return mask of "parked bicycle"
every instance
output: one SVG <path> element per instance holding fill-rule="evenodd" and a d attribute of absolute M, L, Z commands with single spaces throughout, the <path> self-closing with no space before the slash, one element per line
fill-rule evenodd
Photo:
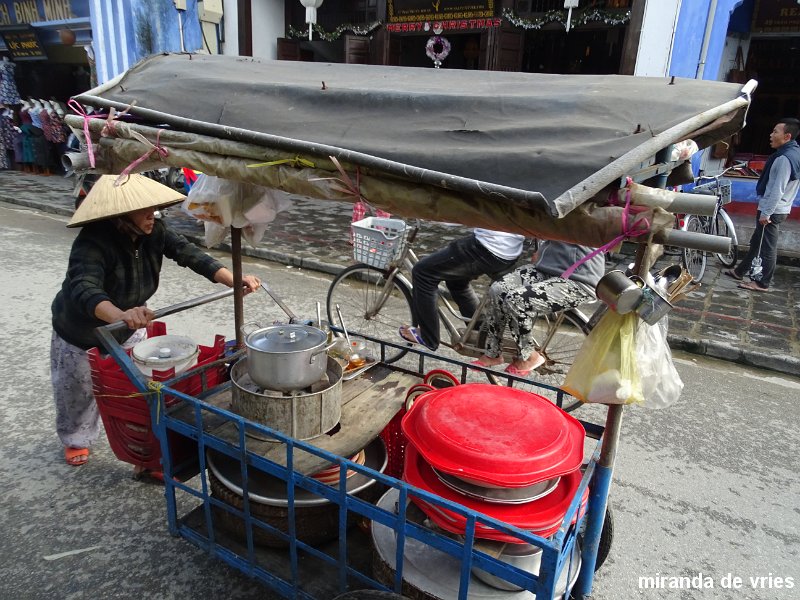
<path fill-rule="evenodd" d="M 729 268 L 734 266 L 738 259 L 738 240 L 734 225 L 723 206 L 731 201 L 731 182 L 722 178 L 724 174 L 731 170 L 741 168 L 745 163 L 737 163 L 713 176 L 701 176 L 696 179 L 696 186 L 690 191 L 694 193 L 715 195 L 717 199 L 713 214 L 708 216 L 694 215 L 684 215 L 680 227 L 684 231 L 697 232 L 731 238 L 731 245 L 728 253 L 714 253 L 722 265 Z M 684 248 L 682 254 L 683 265 L 692 276 L 694 282 L 699 283 L 703 278 L 707 265 L 707 252 L 689 248 Z"/>
<path fill-rule="evenodd" d="M 407 227 L 401 220 L 372 218 L 364 220 L 371 226 L 356 232 L 354 238 L 356 260 L 362 261 L 343 270 L 331 283 L 327 296 L 327 312 L 330 323 L 336 323 L 336 305 L 340 307 L 349 329 L 380 339 L 397 339 L 399 326 L 413 321 L 411 303 L 412 285 L 409 272 L 419 260 L 412 248 L 419 226 Z M 589 330 L 589 317 L 577 308 L 554 313 L 537 315 L 534 328 L 535 350 L 545 358 L 545 363 L 534 372 L 535 381 L 556 387 L 561 385 Z M 464 356 L 478 357 L 485 353 L 486 334 L 478 326 L 489 299 L 488 288 L 482 295 L 478 309 L 472 318 L 465 318 L 440 287 L 438 313 L 442 324 L 449 336 L 449 341 L 442 340 L 441 344 Z M 383 362 L 395 363 L 407 353 L 407 349 L 384 346 Z M 503 340 L 503 356 L 510 362 L 516 352 L 516 346 L 511 338 Z M 532 381 L 508 376 L 515 387 L 532 387 Z M 374 356 L 380 356 L 380 344 L 373 344 L 367 349 Z M 561 406 L 568 411 L 577 407 L 579 402 L 571 398 L 569 406 Z M 491 380 L 492 371 L 484 369 Z M 542 394 L 542 389 L 537 387 L 536 392 Z"/>

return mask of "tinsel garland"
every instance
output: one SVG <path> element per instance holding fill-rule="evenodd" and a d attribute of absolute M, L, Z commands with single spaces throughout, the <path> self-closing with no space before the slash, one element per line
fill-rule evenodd
<path fill-rule="evenodd" d="M 313 31 L 317 34 L 319 38 L 325 41 L 330 42 L 337 40 L 344 33 L 348 31 L 360 36 L 366 36 L 382 25 L 382 21 L 376 21 L 368 26 L 362 26 L 351 24 L 344 24 L 339 26 L 334 30 L 330 32 L 326 32 L 322 27 L 317 24 L 312 25 Z M 308 34 L 308 29 L 299 30 L 290 25 L 288 33 L 288 37 L 293 38 L 307 38 Z"/>
<path fill-rule="evenodd" d="M 516 26 L 528 30 L 535 29 L 537 30 L 550 23 L 557 22 L 565 26 L 567 22 L 567 10 L 555 10 L 546 12 L 542 17 L 535 19 L 524 19 L 509 9 L 504 9 L 502 15 L 507 21 Z M 593 21 L 602 21 L 607 24 L 614 26 L 628 23 L 630 19 L 630 11 L 623 12 L 607 11 L 596 9 L 588 9 L 581 12 L 573 12 L 571 22 L 572 27 L 580 26 Z"/>
<path fill-rule="evenodd" d="M 555 10 L 546 12 L 542 17 L 535 19 L 527 19 L 519 16 L 512 9 L 503 9 L 502 15 L 505 19 L 515 26 L 528 30 L 536 29 L 537 30 L 550 23 L 557 22 L 565 26 L 567 22 L 567 10 Z M 614 26 L 628 23 L 630 19 L 630 11 L 623 12 L 594 9 L 589 9 L 579 12 L 573 12 L 571 23 L 572 28 L 591 22 L 602 21 L 606 24 Z M 384 24 L 380 21 L 376 21 L 368 26 L 361 26 L 350 24 L 341 25 L 331 32 L 327 32 L 320 26 L 315 24 L 311 27 L 320 39 L 330 42 L 338 40 L 342 34 L 348 31 L 360 36 L 368 35 Z M 299 30 L 289 25 L 288 38 L 307 38 L 308 33 L 307 29 Z"/>

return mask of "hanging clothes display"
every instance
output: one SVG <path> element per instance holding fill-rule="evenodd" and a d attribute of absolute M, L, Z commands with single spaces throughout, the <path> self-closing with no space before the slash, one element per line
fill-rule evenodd
<path fill-rule="evenodd" d="M 4 57 L 0 62 L 0 103 L 8 105 L 14 105 L 22 103 L 18 92 L 15 79 L 15 72 L 16 64 Z"/>
<path fill-rule="evenodd" d="M 3 109 L 0 113 L 0 169 L 8 169 L 12 167 L 11 154 L 14 148 L 15 131 L 12 118 L 12 112 L 8 109 Z"/>
<path fill-rule="evenodd" d="M 42 123 L 42 128 L 45 138 L 51 143 L 55 145 L 65 143 L 67 139 L 67 130 L 63 121 L 59 115 L 53 110 L 46 109 L 39 115 Z"/>

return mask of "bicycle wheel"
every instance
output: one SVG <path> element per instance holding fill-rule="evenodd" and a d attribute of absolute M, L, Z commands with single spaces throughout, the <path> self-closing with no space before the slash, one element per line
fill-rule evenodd
<path fill-rule="evenodd" d="M 715 255 L 722 265 L 729 268 L 733 267 L 736 263 L 738 259 L 738 241 L 734 226 L 729 216 L 724 209 L 720 208 L 716 217 L 714 226 L 715 228 L 714 234 L 719 236 L 731 238 L 731 248 L 729 252 L 725 254 L 719 253 L 715 253 Z"/>
<path fill-rule="evenodd" d="M 558 400 L 558 393 L 535 384 L 539 383 L 558 388 L 563 384 L 567 373 L 572 365 L 589 331 L 587 319 L 578 311 L 566 311 L 560 323 L 556 322 L 555 315 L 540 315 L 535 324 L 533 333 L 538 352 L 545 357 L 545 363 L 532 373 L 527 382 L 515 381 L 513 387 L 526 390 L 547 398 L 557 404 Z M 570 413 L 583 403 L 573 397 L 565 394 L 562 398 L 561 408 Z"/>
<path fill-rule="evenodd" d="M 400 341 L 398 330 L 401 325 L 412 323 L 411 294 L 407 286 L 395 278 L 387 291 L 386 272 L 360 263 L 345 269 L 334 279 L 329 288 L 327 298 L 327 314 L 330 323 L 341 325 L 336 312 L 336 306 L 339 305 L 349 333 L 358 333 L 381 339 L 392 341 Z M 406 354 L 407 350 L 386 346 L 386 355 L 383 362 L 390 363 L 395 362 Z M 367 354 L 379 360 L 381 356 L 381 344 L 367 342 Z M 382 299 L 384 304 L 376 306 Z"/>
<path fill-rule="evenodd" d="M 684 265 L 687 270 L 692 276 L 694 282 L 699 283 L 702 279 L 706 268 L 707 260 L 706 254 L 704 251 L 688 248 L 684 248 L 683 253 L 683 259 Z M 707 233 L 704 221 L 696 215 L 689 215 L 686 219 L 686 231 L 701 233 Z"/>

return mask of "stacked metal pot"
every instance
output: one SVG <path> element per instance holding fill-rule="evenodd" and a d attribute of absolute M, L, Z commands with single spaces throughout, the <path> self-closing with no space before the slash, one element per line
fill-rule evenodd
<path fill-rule="evenodd" d="M 341 401 L 342 367 L 335 359 L 328 357 L 328 334 L 317 327 L 295 324 L 285 324 L 258 328 L 245 336 L 247 355 L 238 361 L 231 370 L 232 388 L 232 410 L 244 417 L 301 440 L 308 440 L 323 435 L 338 424 L 341 414 Z M 277 441 L 250 431 L 251 435 L 264 439 Z"/>
<path fill-rule="evenodd" d="M 410 484 L 524 530 L 546 538 L 557 532 L 580 484 L 585 432 L 580 422 L 559 409 L 543 397 L 513 388 L 481 384 L 467 384 L 427 392 L 417 397 L 402 422 L 402 429 L 409 442 L 406 452 L 403 478 Z M 496 546 L 500 559 L 533 572 L 539 571 L 540 549 L 482 523 L 476 523 L 476 537 Z M 467 523 L 465 516 L 412 495 L 411 499 L 441 530 L 463 536 Z M 477 568 L 472 574 L 493 587 L 510 590 L 520 589 Z M 582 499 L 581 511 L 587 501 L 586 493 Z"/>
<path fill-rule="evenodd" d="M 343 369 L 340 363 L 326 354 L 329 347 L 326 331 L 307 325 L 288 324 L 257 328 L 246 335 L 247 354 L 233 365 L 231 370 L 232 390 L 231 407 L 233 412 L 296 439 L 311 440 L 325 435 L 340 422 L 342 403 L 341 393 Z M 297 539 L 316 546 L 337 536 L 339 525 L 339 507 L 327 499 L 297 487 L 294 492 L 294 508 Z M 289 532 L 289 505 L 286 481 L 250 467 L 247 472 L 251 515 L 284 532 Z M 210 487 L 215 497 L 241 511 L 243 504 L 243 490 L 240 460 L 218 453 L 208 453 Z M 382 472 L 387 461 L 386 449 L 379 438 L 349 457 L 354 462 Z M 345 478 L 348 493 L 373 501 L 375 480 L 349 469 Z M 214 508 L 221 525 L 241 538 L 245 538 L 245 525 L 239 517 L 223 509 Z M 285 538 L 256 527 L 253 531 L 256 544 L 283 548 L 288 545 Z M 339 465 L 327 465 L 311 476 L 332 487 L 339 487 Z M 246 434 L 262 441 L 279 442 L 274 436 L 248 428 Z"/>

